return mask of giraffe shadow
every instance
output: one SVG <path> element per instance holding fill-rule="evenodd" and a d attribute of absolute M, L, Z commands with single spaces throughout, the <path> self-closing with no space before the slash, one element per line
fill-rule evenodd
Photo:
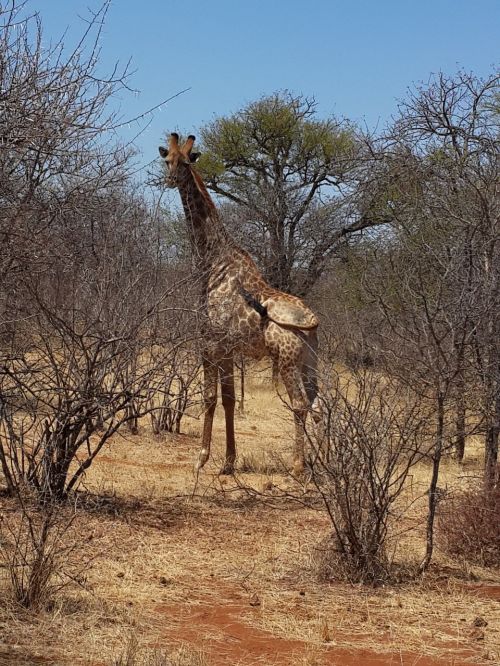
<path fill-rule="evenodd" d="M 80 492 L 77 499 L 77 507 L 90 515 L 102 517 L 125 523 L 130 526 L 150 528 L 160 531 L 167 531 L 185 525 L 189 520 L 196 519 L 204 509 L 199 502 L 193 502 L 190 495 L 177 496 L 151 499 L 131 496 L 121 496 L 114 493 L 102 493 Z"/>

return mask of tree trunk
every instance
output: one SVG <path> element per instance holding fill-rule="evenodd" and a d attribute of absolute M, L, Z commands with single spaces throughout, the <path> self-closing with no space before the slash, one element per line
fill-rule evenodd
<path fill-rule="evenodd" d="M 484 482 L 487 490 L 492 490 L 496 485 L 498 481 L 498 454 L 499 444 L 500 422 L 500 390 L 500 386 L 496 385 L 497 390 L 493 401 L 491 417 L 487 421 L 487 426 L 485 440 L 485 459 Z"/>
<path fill-rule="evenodd" d="M 460 376 L 457 389 L 457 396 L 455 408 L 455 439 L 454 443 L 455 447 L 455 457 L 458 462 L 462 462 L 464 457 L 465 449 L 466 414 L 465 388 L 465 384 L 462 377 Z"/>
<path fill-rule="evenodd" d="M 441 462 L 444 437 L 444 395 L 442 391 L 438 391 L 437 400 L 437 420 L 436 441 L 433 454 L 433 461 L 431 481 L 428 493 L 428 510 L 426 536 L 426 553 L 419 569 L 422 574 L 428 567 L 432 558 L 434 546 L 434 526 L 436 510 L 438 501 L 437 486 L 439 475 L 440 462 Z"/>

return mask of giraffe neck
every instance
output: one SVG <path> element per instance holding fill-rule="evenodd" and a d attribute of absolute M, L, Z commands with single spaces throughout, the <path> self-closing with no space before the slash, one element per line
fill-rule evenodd
<path fill-rule="evenodd" d="M 231 240 L 219 216 L 216 208 L 200 176 L 189 166 L 179 184 L 179 190 L 187 222 L 191 245 L 195 255 L 206 264 L 211 264 L 219 254 L 231 244 Z"/>

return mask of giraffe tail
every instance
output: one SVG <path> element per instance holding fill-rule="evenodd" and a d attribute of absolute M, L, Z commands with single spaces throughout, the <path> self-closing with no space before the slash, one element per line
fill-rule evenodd
<path fill-rule="evenodd" d="M 318 342 L 317 331 L 313 330 L 308 332 L 304 337 L 306 349 L 302 370 L 304 386 L 310 407 L 314 410 L 317 404 L 318 390 L 318 372 L 317 368 L 318 364 Z"/>
<path fill-rule="evenodd" d="M 267 317 L 268 313 L 267 308 L 260 303 L 254 296 L 240 285 L 240 292 L 244 299 L 247 304 L 255 310 L 262 318 Z"/>
<path fill-rule="evenodd" d="M 318 386 L 318 345 L 317 332 L 315 329 L 306 336 L 306 352 L 302 370 L 302 374 L 304 386 L 309 404 L 309 413 L 312 418 L 313 424 L 312 434 L 314 439 L 317 453 L 328 456 L 328 435 L 325 423 L 324 412 Z"/>

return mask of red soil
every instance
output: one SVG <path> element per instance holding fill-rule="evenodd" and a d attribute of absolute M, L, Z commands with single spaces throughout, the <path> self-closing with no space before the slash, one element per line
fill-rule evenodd
<path fill-rule="evenodd" d="M 489 599 L 494 600 L 500 602 L 500 584 L 486 584 L 478 583 L 480 584 L 467 585 L 466 589 L 481 598 Z"/>
<path fill-rule="evenodd" d="M 408 653 L 387 653 L 381 654 L 365 650 L 357 650 L 354 645 L 357 639 L 353 638 L 353 647 L 349 649 L 326 643 L 312 655 L 310 645 L 304 641 L 285 639 L 246 623 L 244 619 L 251 611 L 251 607 L 235 602 L 224 605 L 179 605 L 158 604 L 154 609 L 159 618 L 157 628 L 168 642 L 177 641 L 202 647 L 208 658 L 208 663 L 218 666 L 232 666 L 239 664 L 274 666 L 293 666 L 297 664 L 308 663 L 315 666 L 465 666 L 465 662 L 458 661 L 453 657 L 437 659 Z M 309 654 L 311 661 L 303 661 Z"/>

